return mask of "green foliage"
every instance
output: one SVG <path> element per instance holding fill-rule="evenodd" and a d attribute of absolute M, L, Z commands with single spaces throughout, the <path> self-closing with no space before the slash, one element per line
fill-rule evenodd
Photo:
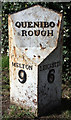
<path fill-rule="evenodd" d="M 70 36 L 71 32 L 71 21 L 70 23 L 71 19 L 71 2 L 67 3 L 47 2 L 48 3 L 44 2 L 5 2 L 7 3 L 3 3 L 2 10 L 2 40 L 1 38 L 2 42 L 2 45 L 3 53 L 6 53 L 7 55 L 7 50 L 9 49 L 8 42 L 8 14 L 12 14 L 12 13 L 20 11 L 26 9 L 26 8 L 36 4 L 38 4 L 44 7 L 48 8 L 61 12 L 63 15 L 64 22 L 63 31 L 63 79 L 64 81 L 69 80 L 71 80 L 71 72 L 70 68 L 71 64 L 71 49 L 70 51 L 71 47 L 71 40 Z"/>
<path fill-rule="evenodd" d="M 9 56 L 3 55 L 2 58 L 2 70 L 5 69 L 9 69 Z"/>
<path fill-rule="evenodd" d="M 6 119 L 13 119 L 11 118 L 15 119 L 24 118 L 24 117 L 31 118 L 31 119 L 35 117 L 33 112 L 30 111 L 30 109 L 22 109 L 22 108 L 15 105 L 10 105 L 9 109 L 9 113 L 8 115 L 6 111 L 5 114 L 3 116 L 3 120 Z"/>
<path fill-rule="evenodd" d="M 0 56 L 0 71 L 2 68 L 2 58 Z"/>

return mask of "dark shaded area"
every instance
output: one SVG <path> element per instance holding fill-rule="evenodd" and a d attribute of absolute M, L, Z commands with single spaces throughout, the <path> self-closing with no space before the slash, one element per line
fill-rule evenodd
<path fill-rule="evenodd" d="M 23 118 L 10 118 L 6 120 L 69 120 L 71 119 L 63 118 L 44 118 L 46 117 L 42 118 L 35 118 L 33 119 L 29 118 L 25 118 L 21 117 Z M 4 120 L 4 119 L 3 118 L 3 120 Z"/>
<path fill-rule="evenodd" d="M 58 108 L 57 106 L 57 109 L 55 109 L 51 112 L 47 115 L 56 114 L 58 115 L 67 110 L 71 110 L 71 99 L 63 98 L 61 100 L 61 104 Z"/>
<path fill-rule="evenodd" d="M 68 111 L 66 110 L 71 110 L 71 99 L 63 98 L 61 100 L 61 105 L 54 108 L 52 108 L 54 109 L 48 112 L 46 112 L 48 113 L 43 116 L 46 116 L 55 115 L 59 115 L 63 112 Z M 44 107 L 43 109 L 45 109 Z"/>

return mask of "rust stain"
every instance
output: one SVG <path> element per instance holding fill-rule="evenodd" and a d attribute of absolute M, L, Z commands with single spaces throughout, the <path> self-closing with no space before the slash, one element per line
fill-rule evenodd
<path fill-rule="evenodd" d="M 37 96 L 36 93 L 35 96 Z"/>
<path fill-rule="evenodd" d="M 28 48 L 24 49 L 27 50 L 28 50 Z"/>
<path fill-rule="evenodd" d="M 42 47 L 43 50 L 47 48 L 46 47 Z"/>
<path fill-rule="evenodd" d="M 16 58 L 14 58 L 14 62 L 17 62 Z"/>
<path fill-rule="evenodd" d="M 44 22 L 42 22 L 42 27 L 44 30 Z"/>
<path fill-rule="evenodd" d="M 28 62 L 31 62 L 31 59 L 27 57 L 25 53 L 23 51 L 24 58 L 26 59 L 24 59 L 26 64 L 28 64 Z M 35 64 L 32 60 L 32 65 L 34 63 Z M 19 48 L 19 50 L 20 50 L 20 49 Z"/>
<path fill-rule="evenodd" d="M 30 58 L 27 59 L 30 61 Z"/>
<path fill-rule="evenodd" d="M 11 36 L 10 39 L 13 39 Z"/>
<path fill-rule="evenodd" d="M 28 96 L 29 99 L 32 97 Z"/>
<path fill-rule="evenodd" d="M 27 101 L 25 100 L 21 102 L 25 103 Z"/>
<path fill-rule="evenodd" d="M 16 33 L 15 27 L 14 30 Z"/>
<path fill-rule="evenodd" d="M 39 54 L 38 57 L 39 58 L 40 58 Z"/>
<path fill-rule="evenodd" d="M 11 58 L 12 60 L 12 57 L 15 55 L 12 55 Z"/>
<path fill-rule="evenodd" d="M 23 59 L 24 61 L 24 57 L 23 55 Z"/>
<path fill-rule="evenodd" d="M 19 102 L 19 100 L 20 102 L 19 97 L 17 101 Z"/>
<path fill-rule="evenodd" d="M 36 57 L 35 54 L 34 57 Z"/>
<path fill-rule="evenodd" d="M 19 57 L 21 57 L 20 54 Z"/>
<path fill-rule="evenodd" d="M 14 25 L 14 21 L 11 19 L 13 23 Z"/>
<path fill-rule="evenodd" d="M 13 46 L 14 50 L 14 54 L 16 58 L 16 50 L 15 46 Z"/>
<path fill-rule="evenodd" d="M 58 20 L 57 26 L 59 27 L 60 21 Z"/>
<path fill-rule="evenodd" d="M 16 69 L 17 68 L 14 68 L 14 72 Z"/>
<path fill-rule="evenodd" d="M 40 46 L 42 50 L 46 49 L 46 47 L 42 47 L 42 44 L 40 42 Z"/>
<path fill-rule="evenodd" d="M 40 42 L 40 46 L 42 49 L 42 44 Z"/>
<path fill-rule="evenodd" d="M 33 101 L 35 103 L 37 103 L 35 98 Z"/>
<path fill-rule="evenodd" d="M 14 58 L 14 62 L 16 62 L 16 58 Z"/>

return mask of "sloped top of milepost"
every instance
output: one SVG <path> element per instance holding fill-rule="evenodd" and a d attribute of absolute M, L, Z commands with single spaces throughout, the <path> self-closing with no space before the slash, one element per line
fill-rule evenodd
<path fill-rule="evenodd" d="M 39 64 L 54 50 L 57 46 L 59 36 L 60 26 L 61 26 L 62 14 L 60 14 L 50 9 L 41 7 L 42 6 L 37 5 L 32 7 L 31 7 L 27 9 L 21 11 L 13 14 L 9 16 L 9 19 L 11 23 L 12 30 L 13 32 L 12 31 L 13 40 L 16 42 L 13 44 L 16 44 L 17 48 L 21 50 L 26 56 L 28 58 L 33 62 L 38 65 Z"/>

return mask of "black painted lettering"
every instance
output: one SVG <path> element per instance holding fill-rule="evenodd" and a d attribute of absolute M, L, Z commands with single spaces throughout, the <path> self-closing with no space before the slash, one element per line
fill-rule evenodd
<path fill-rule="evenodd" d="M 22 68 L 21 64 L 19 64 L 19 68 Z"/>
<path fill-rule="evenodd" d="M 48 73 L 47 79 L 49 83 L 53 83 L 55 78 L 55 73 L 54 75 L 55 71 L 54 69 L 51 69 Z"/>
<path fill-rule="evenodd" d="M 47 36 L 53 36 L 53 30 L 47 30 L 48 33 Z"/>
<path fill-rule="evenodd" d="M 22 36 L 27 36 L 27 31 L 26 30 L 22 30 Z"/>
<path fill-rule="evenodd" d="M 29 70 L 32 70 L 32 66 L 29 66 Z"/>
<path fill-rule="evenodd" d="M 18 74 L 19 78 L 20 79 L 18 79 L 20 83 L 25 83 L 27 78 L 26 72 L 23 70 L 19 70 Z"/>
<path fill-rule="evenodd" d="M 50 64 L 46 64 L 42 66 L 40 66 L 40 71 L 46 70 L 51 68 L 58 67 L 62 64 L 61 63 L 60 61 L 56 62 Z"/>
<path fill-rule="evenodd" d="M 15 67 L 19 67 L 17 62 L 16 64 L 15 62 Z"/>
<path fill-rule="evenodd" d="M 44 31 L 41 31 L 41 35 L 44 36 L 46 36 L 46 31 L 42 30 Z"/>
<path fill-rule="evenodd" d="M 15 63 L 12 62 L 12 66 L 15 66 Z"/>
<path fill-rule="evenodd" d="M 31 31 L 28 31 L 28 35 L 31 36 L 33 36 L 33 31 L 29 30 Z"/>
<path fill-rule="evenodd" d="M 18 67 L 18 63 L 13 63 L 12 61 L 12 66 L 17 67 Z"/>
<path fill-rule="evenodd" d="M 55 67 L 55 63 L 52 63 L 52 66 L 50 67 L 54 68 Z"/>
<path fill-rule="evenodd" d="M 39 22 L 34 22 L 34 28 L 37 27 L 39 28 Z"/>
<path fill-rule="evenodd" d="M 49 23 L 48 22 L 44 22 L 44 28 L 48 28 L 49 27 Z"/>
<path fill-rule="evenodd" d="M 50 68 L 50 64 L 48 64 L 48 70 Z"/>
<path fill-rule="evenodd" d="M 24 70 L 24 66 L 26 65 L 22 64 Z"/>
<path fill-rule="evenodd" d="M 40 22 L 40 28 L 44 28 L 44 22 Z"/>
<path fill-rule="evenodd" d="M 57 62 L 56 66 L 58 67 L 60 64 L 60 62 Z"/>
<path fill-rule="evenodd" d="M 40 30 L 34 30 L 34 32 L 35 36 L 39 36 L 40 34 Z"/>
<path fill-rule="evenodd" d="M 28 28 L 32 28 L 33 26 L 32 27 L 32 22 L 28 22 Z"/>
<path fill-rule="evenodd" d="M 21 26 L 21 24 L 18 20 L 15 24 L 16 27 L 20 28 Z"/>
<path fill-rule="evenodd" d="M 50 27 L 53 27 L 51 28 L 55 27 L 55 23 L 53 21 L 51 22 L 50 23 Z"/>
<path fill-rule="evenodd" d="M 43 70 L 46 70 L 48 66 L 47 65 L 43 65 Z"/>
<path fill-rule="evenodd" d="M 27 22 L 21 22 L 22 27 L 25 28 L 27 27 Z"/>

